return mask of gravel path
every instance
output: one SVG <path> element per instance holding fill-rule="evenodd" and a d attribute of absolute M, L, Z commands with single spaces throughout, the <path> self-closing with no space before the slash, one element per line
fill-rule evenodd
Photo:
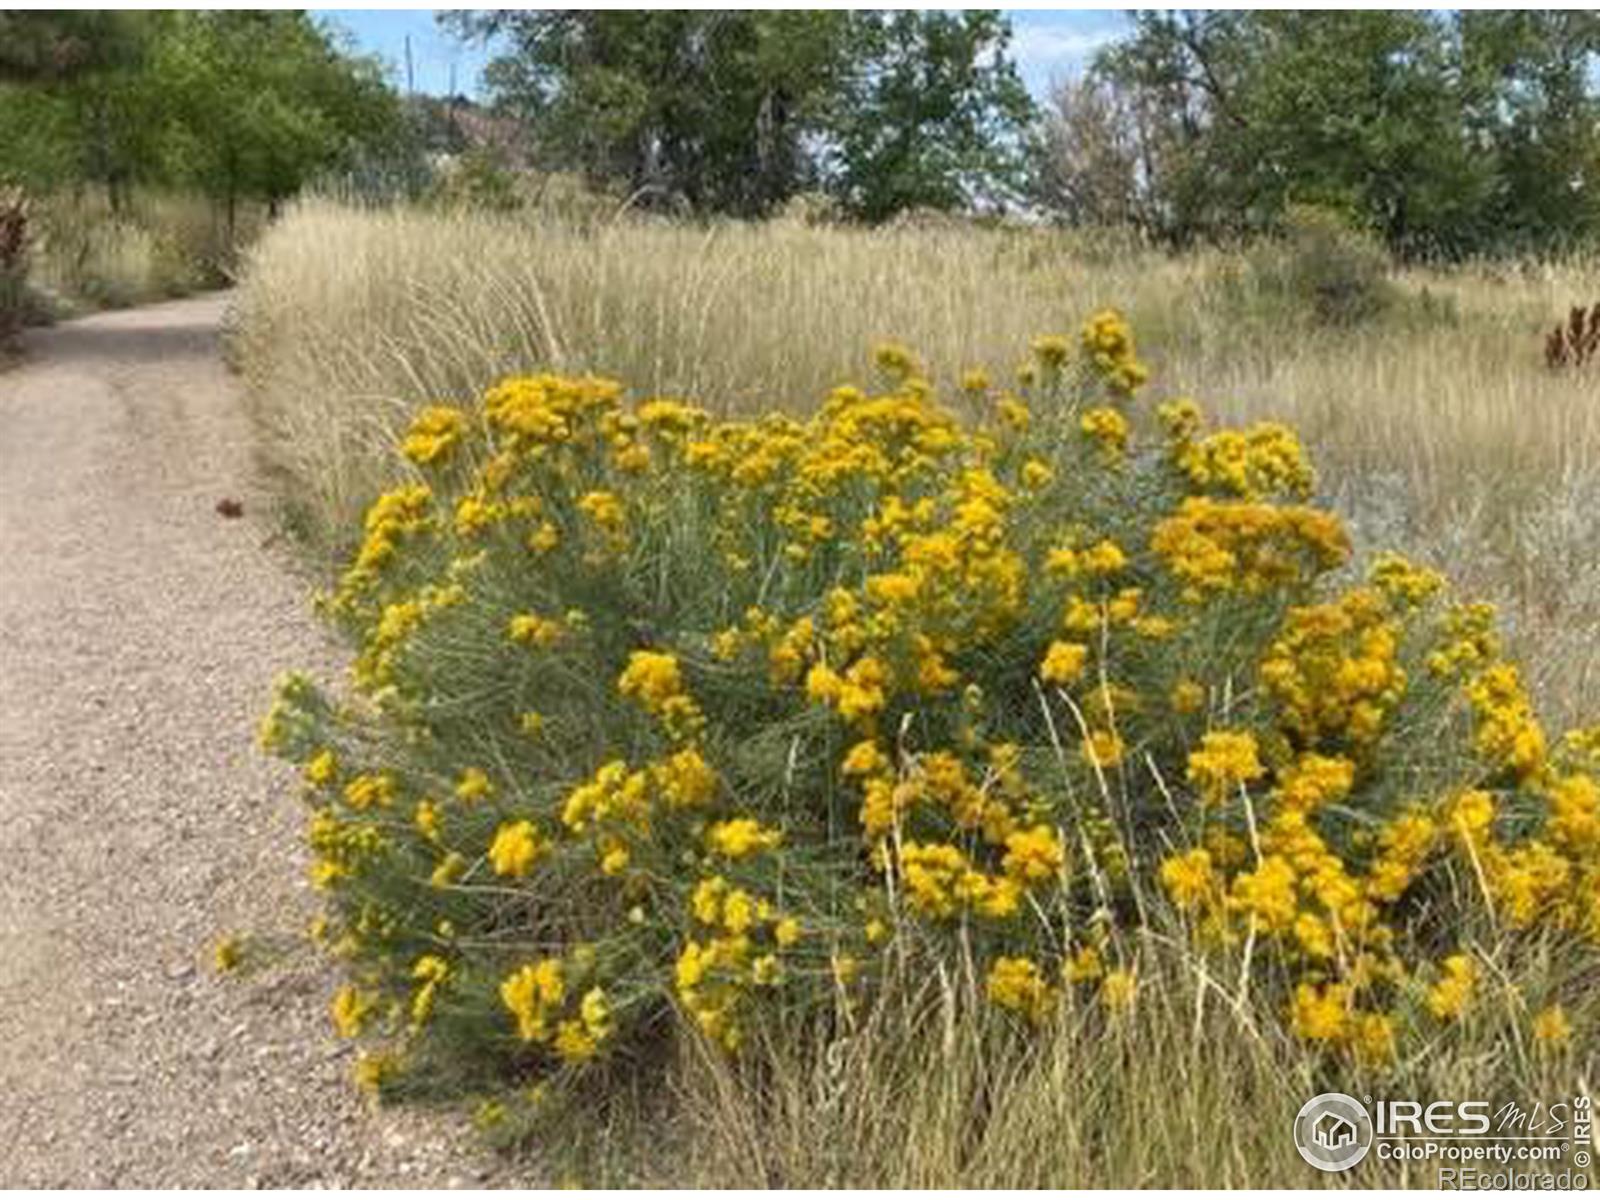
<path fill-rule="evenodd" d="M 348 1083 L 351 1051 L 333 1040 L 326 1014 L 329 973 L 302 937 L 311 906 L 299 843 L 303 816 L 287 771 L 256 753 L 252 733 L 276 673 L 294 665 L 335 672 L 339 658 L 310 615 L 306 587 L 289 574 L 251 479 L 248 424 L 216 350 L 225 297 L 216 296 L 89 318 L 32 336 L 24 364 L 0 379 L 0 1186 L 434 1186 L 507 1182 L 505 1165 L 480 1149 L 458 1116 L 412 1109 L 372 1111 Z M 281 947 L 264 968 L 219 979 L 209 960 L 219 933 L 241 928 Z M 215 509 L 224 496 L 244 501 L 245 519 L 225 520 Z"/>

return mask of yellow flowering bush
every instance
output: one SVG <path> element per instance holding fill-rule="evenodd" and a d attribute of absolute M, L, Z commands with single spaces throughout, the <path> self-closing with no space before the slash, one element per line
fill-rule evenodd
<path fill-rule="evenodd" d="M 381 1084 L 436 1046 L 488 1079 L 572 1073 L 661 1037 L 673 1009 L 729 1053 L 778 1013 L 852 1011 L 895 961 L 952 966 L 999 1015 L 1032 1029 L 1083 999 L 1096 1020 L 1119 1021 L 1149 985 L 1146 931 L 1163 927 L 1199 958 L 1223 957 L 1310 1050 L 1376 1064 L 1468 1015 L 1487 974 L 1474 959 L 1473 931 L 1600 938 L 1600 736 L 1546 737 L 1482 606 L 1455 602 L 1436 574 L 1389 555 L 1358 575 L 1342 522 L 1312 503 L 1313 471 L 1293 433 L 1279 426 L 1209 431 L 1192 401 L 1145 406 L 1132 333 L 1116 312 L 1097 313 L 1076 338 L 1039 338 L 1016 390 L 970 370 L 959 395 L 941 403 L 904 346 L 878 347 L 876 387 L 836 389 L 809 418 L 718 419 L 677 398 L 629 399 L 615 381 L 542 375 L 504 380 L 473 405 L 427 408 L 400 445 L 407 473 L 368 510 L 363 543 L 324 606 L 356 644 L 352 694 L 336 703 L 299 675 L 284 681 L 261 729 L 264 746 L 302 765 L 315 881 L 328 900 L 315 934 L 350 965 L 333 1013 L 340 1032 L 384 1042 L 362 1073 Z M 1547 1045 L 1566 1040 L 1574 1012 L 1551 999 L 1529 1028 Z"/>

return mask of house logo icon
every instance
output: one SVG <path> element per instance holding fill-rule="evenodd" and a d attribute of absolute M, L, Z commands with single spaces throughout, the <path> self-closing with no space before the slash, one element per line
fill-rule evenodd
<path fill-rule="evenodd" d="M 1353 1167 L 1365 1157 L 1373 1141 L 1373 1127 L 1365 1106 L 1344 1093 L 1324 1093 L 1313 1098 L 1302 1107 L 1294 1122 L 1293 1137 L 1301 1156 L 1311 1165 L 1322 1171 L 1337 1172 Z"/>

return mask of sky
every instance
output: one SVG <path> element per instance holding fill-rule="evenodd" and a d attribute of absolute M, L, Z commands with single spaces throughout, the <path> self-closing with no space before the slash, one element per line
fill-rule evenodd
<path fill-rule="evenodd" d="M 361 10 L 313 9 L 348 33 L 359 51 L 378 55 L 390 64 L 392 81 L 399 87 L 405 87 L 406 38 L 410 38 L 414 86 L 417 91 L 441 96 L 449 91 L 453 72 L 458 92 L 471 96 L 478 95 L 482 69 L 490 54 L 480 46 L 463 46 L 438 28 L 432 10 Z M 1014 30 L 1013 54 L 1026 84 L 1038 99 L 1045 99 L 1052 81 L 1080 71 L 1098 48 L 1127 30 L 1130 21 L 1123 10 L 1017 10 L 1006 10 Z"/>
<path fill-rule="evenodd" d="M 1131 30 L 1131 22 L 1126 10 L 1005 10 L 1013 29 L 1012 52 L 1025 82 L 1036 98 L 1045 100 L 1053 82 L 1081 72 L 1100 48 Z"/>

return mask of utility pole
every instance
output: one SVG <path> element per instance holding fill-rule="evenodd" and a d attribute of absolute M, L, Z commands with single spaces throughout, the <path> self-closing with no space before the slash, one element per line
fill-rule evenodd
<path fill-rule="evenodd" d="M 414 74 L 410 34 L 405 34 L 405 52 L 407 87 L 407 95 L 409 99 L 414 97 Z"/>

